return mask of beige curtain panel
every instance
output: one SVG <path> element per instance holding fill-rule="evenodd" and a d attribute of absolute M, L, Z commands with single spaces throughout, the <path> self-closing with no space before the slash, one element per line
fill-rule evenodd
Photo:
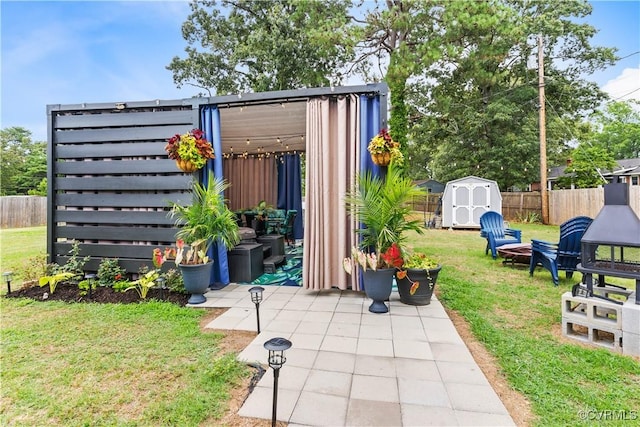
<path fill-rule="evenodd" d="M 344 201 L 345 194 L 353 185 L 353 180 L 359 169 L 359 109 L 359 99 L 355 94 L 342 97 L 309 100 L 307 104 L 307 121 L 306 126 L 307 140 L 305 185 L 306 185 L 304 242 L 303 285 L 306 289 L 322 290 L 334 288 L 360 290 L 356 275 L 347 275 L 342 268 L 342 259 L 350 254 L 354 241 L 355 223 L 347 216 Z"/>
<path fill-rule="evenodd" d="M 231 210 L 239 210 L 250 209 L 256 206 L 261 200 L 265 200 L 270 206 L 275 206 L 277 202 L 277 167 L 275 158 L 267 158 L 239 157 L 233 158 L 225 159 L 223 163 L 223 172 L 230 185 L 226 192 L 225 196 L 229 201 L 229 206 Z"/>

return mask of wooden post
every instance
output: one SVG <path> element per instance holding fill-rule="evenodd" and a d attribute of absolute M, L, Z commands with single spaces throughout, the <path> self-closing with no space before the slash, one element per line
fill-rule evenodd
<path fill-rule="evenodd" d="M 549 224 L 549 210 L 547 190 L 547 169 L 546 146 L 545 97 L 544 86 L 545 88 L 544 73 L 543 50 L 543 40 L 542 35 L 538 35 L 538 66 L 539 88 L 539 129 L 540 151 L 540 176 L 541 192 L 542 220 L 543 224 Z"/>

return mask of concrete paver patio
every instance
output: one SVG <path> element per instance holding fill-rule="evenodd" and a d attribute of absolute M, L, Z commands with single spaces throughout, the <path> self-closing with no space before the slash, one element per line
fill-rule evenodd
<path fill-rule="evenodd" d="M 286 353 L 287 361 L 281 370 L 279 380 L 277 418 L 294 426 L 418 426 L 515 425 L 511 417 L 473 358 L 435 295 L 428 306 L 413 306 L 402 304 L 396 291 L 389 300 L 390 313 L 374 314 L 368 311 L 370 300 L 361 292 L 333 290 L 313 291 L 288 286 L 274 287 L 266 286 L 260 306 L 261 333 L 238 355 L 239 360 L 267 365 L 267 352 L 262 345 L 272 337 L 284 337 L 294 344 Z M 229 307 L 228 311 L 208 324 L 206 328 L 256 331 L 256 311 L 248 291 L 250 286 L 232 284 L 224 288 L 206 293 L 207 301 L 197 307 Z M 241 416 L 271 419 L 272 408 L 273 374 L 269 368 L 239 411 Z"/>

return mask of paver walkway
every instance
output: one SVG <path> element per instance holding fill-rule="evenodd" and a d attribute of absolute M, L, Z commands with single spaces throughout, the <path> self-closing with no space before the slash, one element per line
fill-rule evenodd
<path fill-rule="evenodd" d="M 240 360 L 267 365 L 267 353 L 262 344 L 274 337 L 288 338 L 294 346 L 285 353 L 287 360 L 280 372 L 278 392 L 278 420 L 285 421 L 291 426 L 420 426 L 515 425 L 501 401 L 476 363 L 435 295 L 428 306 L 413 306 L 402 304 L 396 291 L 390 298 L 390 313 L 374 314 L 368 311 L 370 300 L 361 292 L 332 290 L 319 292 L 289 286 L 273 287 L 266 286 L 260 306 L 261 332 L 239 356 Z M 207 293 L 207 302 L 198 307 L 229 307 L 228 311 L 211 322 L 206 328 L 256 331 L 256 311 L 248 290 L 252 286 L 231 284 L 223 289 Z M 239 411 L 240 416 L 272 419 L 273 371 L 269 368 Z"/>

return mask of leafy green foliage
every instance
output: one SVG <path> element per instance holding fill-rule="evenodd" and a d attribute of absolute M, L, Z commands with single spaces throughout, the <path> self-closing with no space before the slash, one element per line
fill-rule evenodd
<path fill-rule="evenodd" d="M 525 2 L 514 0 L 501 2 L 446 2 L 440 23 L 443 29 L 442 58 L 412 83 L 408 98 L 410 123 L 409 151 L 411 155 L 407 169 L 415 178 L 432 177 L 442 182 L 468 175 L 476 175 L 495 180 L 503 190 L 515 186 L 521 188 L 539 180 L 539 143 L 537 70 L 531 69 L 529 61 L 537 55 L 537 34 L 544 34 L 547 149 L 548 164 L 563 162 L 569 149 L 568 142 L 579 136 L 583 111 L 591 111 L 604 97 L 595 84 L 584 80 L 583 75 L 613 63 L 615 50 L 591 46 L 589 40 L 595 33 L 595 28 L 574 21 L 591 13 L 591 5 L 581 0 L 562 2 L 558 5 L 547 1 Z"/>
<path fill-rule="evenodd" d="M 615 167 L 616 163 L 612 155 L 600 146 L 593 146 L 589 144 L 580 144 L 573 152 L 573 156 L 571 164 L 566 168 L 563 176 L 558 179 L 558 185 L 562 188 L 571 188 L 572 185 L 578 188 L 590 188 L 605 184 L 606 182 L 602 175 L 602 171 L 611 170 Z"/>
<path fill-rule="evenodd" d="M 174 57 L 168 66 L 178 87 L 189 84 L 202 89 L 210 95 L 212 89 L 218 94 L 282 90 L 309 87 L 328 86 L 331 82 L 330 77 L 337 74 L 351 54 L 351 50 L 343 37 L 350 1 L 340 0 L 316 1 L 280 0 L 264 1 L 208 1 L 191 2 L 192 11 L 182 28 L 183 36 L 188 43 L 185 58 Z"/>
<path fill-rule="evenodd" d="M 54 268 L 55 272 L 66 272 L 73 273 L 74 276 L 82 277 L 84 274 L 84 268 L 85 264 L 90 260 L 90 256 L 80 257 L 80 247 L 78 241 L 74 241 L 71 248 L 68 252 L 70 256 L 65 264 Z"/>
<path fill-rule="evenodd" d="M 596 122 L 597 131 L 594 135 L 594 143 L 604 148 L 617 160 L 625 159 L 640 158 L 640 112 L 638 111 L 639 101 L 628 101 L 626 102 L 612 102 L 607 104 L 603 110 L 598 111 L 593 115 Z"/>
<path fill-rule="evenodd" d="M 176 233 L 177 239 L 184 239 L 184 242 L 191 246 L 190 251 L 194 256 L 185 258 L 185 263 L 203 263 L 204 256 L 215 239 L 223 244 L 228 248 L 232 248 L 239 243 L 240 239 L 238 231 L 238 225 L 235 219 L 235 215 L 227 206 L 224 197 L 224 191 L 228 186 L 225 180 L 216 178 L 209 174 L 208 182 L 206 187 L 198 182 L 193 182 L 193 200 L 191 205 L 182 205 L 175 203 L 171 204 L 171 215 L 175 220 L 176 225 L 182 228 Z M 175 262 L 179 264 L 180 247 L 178 247 L 178 254 Z"/>
<path fill-rule="evenodd" d="M 159 271 L 154 269 L 140 275 L 140 276 L 137 280 L 130 282 L 130 286 L 124 290 L 125 292 L 130 290 L 135 289 L 139 295 L 141 299 L 146 299 L 149 290 L 155 286 L 156 286 L 156 281 L 160 276 Z"/>
<path fill-rule="evenodd" d="M 97 273 L 98 283 L 102 286 L 110 286 L 117 281 L 119 281 L 126 277 L 126 270 L 120 266 L 118 258 L 103 258 L 100 262 Z"/>
<path fill-rule="evenodd" d="M 21 127 L 12 127 L 0 130 L 0 195 L 26 195 L 37 190 L 38 194 L 42 194 L 42 180 L 46 178 L 47 165 L 46 156 L 46 142 L 32 142 L 31 131 Z"/>
<path fill-rule="evenodd" d="M 177 269 L 172 268 L 161 274 L 165 279 L 165 285 L 170 291 L 175 292 L 186 293 L 184 286 L 182 275 Z"/>
<path fill-rule="evenodd" d="M 356 217 L 363 226 L 356 230 L 361 238 L 360 247 L 364 249 L 370 248 L 378 255 L 385 253 L 395 242 L 402 250 L 406 241 L 408 232 L 413 231 L 419 233 L 423 232 L 422 221 L 416 219 L 412 219 L 407 215 L 412 211 L 407 203 L 413 198 L 424 195 L 424 190 L 417 186 L 409 179 L 402 176 L 400 171 L 391 165 L 385 178 L 374 176 L 369 172 L 361 174 L 357 177 L 357 185 L 345 197 L 348 212 Z"/>
<path fill-rule="evenodd" d="M 50 293 L 54 293 L 58 283 L 68 280 L 76 276 L 74 273 L 68 272 L 59 272 L 54 274 L 46 276 L 39 277 L 39 286 L 42 287 L 49 284 Z"/>

